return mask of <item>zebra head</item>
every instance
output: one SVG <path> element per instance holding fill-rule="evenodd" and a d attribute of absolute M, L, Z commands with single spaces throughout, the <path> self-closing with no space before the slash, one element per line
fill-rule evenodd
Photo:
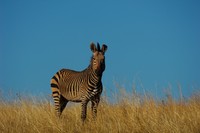
<path fill-rule="evenodd" d="M 93 71 L 97 74 L 102 74 L 105 69 L 105 57 L 104 55 L 107 49 L 107 46 L 104 44 L 103 43 L 101 50 L 100 47 L 99 43 L 97 43 L 97 48 L 96 45 L 93 43 L 91 43 L 90 48 L 93 53 L 93 55 L 91 59 L 91 64 L 90 64 L 92 67 Z"/>

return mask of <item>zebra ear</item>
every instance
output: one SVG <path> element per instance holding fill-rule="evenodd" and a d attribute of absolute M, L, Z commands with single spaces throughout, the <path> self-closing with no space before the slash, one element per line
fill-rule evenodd
<path fill-rule="evenodd" d="M 97 43 L 97 49 L 100 53 L 100 46 L 98 42 Z"/>
<path fill-rule="evenodd" d="M 90 48 L 93 53 L 97 51 L 96 45 L 92 42 L 90 45 Z"/>
<path fill-rule="evenodd" d="M 103 44 L 102 47 L 101 51 L 104 53 L 105 53 L 107 49 L 107 45 Z"/>

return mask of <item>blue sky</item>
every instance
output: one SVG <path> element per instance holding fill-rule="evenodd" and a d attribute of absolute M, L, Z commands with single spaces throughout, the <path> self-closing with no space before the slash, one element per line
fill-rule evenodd
<path fill-rule="evenodd" d="M 157 97 L 164 96 L 165 90 L 170 87 L 175 96 L 178 96 L 178 89 L 177 84 L 181 84 L 183 96 L 189 96 L 200 88 L 200 35 L 200 2 L 193 0 L 169 0 L 165 1 L 157 0 L 150 1 L 148 0 L 108 1 L 104 0 L 96 2 L 92 1 L 28 1 L 2 0 L 0 3 L 0 88 L 5 94 L 9 91 L 25 93 L 29 93 L 34 95 L 43 94 L 51 94 L 49 82 L 52 76 L 61 68 L 68 68 L 76 70 L 84 70 L 89 64 L 90 58 L 92 53 L 89 48 L 90 42 L 96 42 L 108 44 L 108 49 L 106 55 L 106 70 L 103 76 L 103 82 L 107 92 L 110 93 L 116 89 L 116 82 L 129 91 L 134 83 L 136 86 L 136 90 L 140 93 L 145 91 L 153 93 Z"/>

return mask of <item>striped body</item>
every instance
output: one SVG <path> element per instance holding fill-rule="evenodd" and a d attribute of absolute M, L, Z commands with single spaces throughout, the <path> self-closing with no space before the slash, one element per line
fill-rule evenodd
<path fill-rule="evenodd" d="M 100 49 L 96 49 L 96 52 L 98 52 L 99 64 L 97 58 L 98 57 L 94 57 L 98 54 L 94 53 L 91 59 L 90 65 L 84 70 L 79 72 L 77 71 L 67 69 L 63 69 L 59 71 L 52 77 L 51 82 L 52 95 L 55 103 L 55 108 L 58 116 L 60 116 L 62 112 L 66 105 L 69 101 L 74 102 L 81 102 L 82 106 L 82 107 L 81 117 L 84 122 L 85 118 L 86 118 L 87 104 L 90 100 L 92 104 L 92 111 L 94 119 L 96 117 L 97 109 L 98 104 L 100 100 L 100 96 L 102 91 L 102 84 L 101 80 L 103 72 L 105 68 L 104 60 L 100 59 L 100 56 L 104 57 L 102 52 L 100 54 Z"/>

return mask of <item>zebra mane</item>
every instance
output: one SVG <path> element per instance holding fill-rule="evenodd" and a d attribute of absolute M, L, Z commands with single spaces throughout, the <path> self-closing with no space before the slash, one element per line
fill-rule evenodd
<path fill-rule="evenodd" d="M 97 43 L 97 51 L 100 52 L 101 50 L 100 51 L 100 46 L 98 42 Z"/>

